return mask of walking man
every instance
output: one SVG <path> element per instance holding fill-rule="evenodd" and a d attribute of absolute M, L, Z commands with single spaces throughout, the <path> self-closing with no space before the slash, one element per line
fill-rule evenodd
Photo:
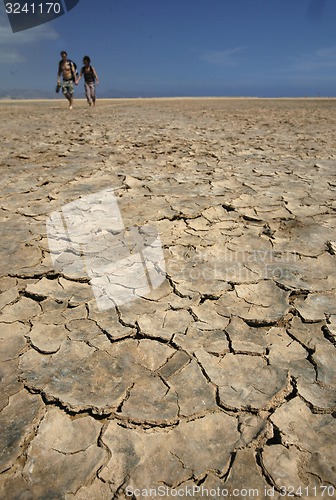
<path fill-rule="evenodd" d="M 73 62 L 67 59 L 67 53 L 63 50 L 60 55 L 62 59 L 59 63 L 57 81 L 57 85 L 61 85 L 63 94 L 69 102 L 69 109 L 72 109 L 74 92 L 74 83 L 77 84 L 76 79 L 76 68 Z M 60 81 L 62 75 L 62 86 Z"/>

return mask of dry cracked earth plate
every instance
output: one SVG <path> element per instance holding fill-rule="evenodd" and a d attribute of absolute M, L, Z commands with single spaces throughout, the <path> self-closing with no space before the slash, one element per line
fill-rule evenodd
<path fill-rule="evenodd" d="M 33 499 L 38 498 L 130 498 L 130 491 L 143 490 L 134 497 L 145 497 L 146 488 L 168 488 L 165 495 L 190 488 L 213 490 L 240 490 L 240 498 L 246 498 L 246 489 L 257 489 L 260 496 L 273 491 L 275 498 L 281 498 L 281 487 L 291 487 L 307 499 L 335 491 L 335 339 L 336 333 L 335 282 L 335 150 L 330 124 L 335 118 L 334 102 L 316 104 L 314 145 L 308 148 L 310 104 L 269 102 L 263 109 L 257 102 L 217 100 L 161 103 L 140 101 L 130 109 L 124 104 L 109 104 L 89 120 L 72 118 L 53 108 L 54 132 L 42 127 L 46 104 L 18 108 L 20 142 L 15 131 L 2 128 L 6 148 L 1 158 L 3 170 L 0 302 L 1 381 L 0 494 L 2 498 Z M 47 215 L 67 202 L 114 185 L 126 226 L 152 223 L 160 235 L 166 259 L 167 280 L 148 297 L 135 288 L 132 303 L 102 312 L 97 309 L 88 280 L 56 272 L 51 265 L 45 227 Z M 35 125 L 41 135 L 35 143 L 28 142 L 30 127 Z M 112 111 L 115 117 L 113 133 L 107 122 Z M 63 136 L 64 120 L 68 123 L 67 136 Z"/>

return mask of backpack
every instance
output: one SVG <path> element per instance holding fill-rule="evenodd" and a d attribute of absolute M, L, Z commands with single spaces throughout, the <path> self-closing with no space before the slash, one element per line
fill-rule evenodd
<path fill-rule="evenodd" d="M 76 63 L 69 59 L 68 58 L 66 62 L 69 62 L 70 66 L 70 68 L 72 76 L 72 80 L 75 81 L 78 76 L 78 72 Z M 61 65 L 63 62 L 63 60 L 62 59 L 59 63 L 59 73 L 61 73 Z M 74 67 L 75 73 L 73 70 Z"/>

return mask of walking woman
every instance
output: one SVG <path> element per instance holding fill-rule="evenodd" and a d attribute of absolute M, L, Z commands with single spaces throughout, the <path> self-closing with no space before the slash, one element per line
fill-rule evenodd
<path fill-rule="evenodd" d="M 85 85 L 84 83 L 85 92 L 88 104 L 95 106 L 96 99 L 95 88 L 95 84 L 99 84 L 98 76 L 95 70 L 91 65 L 91 61 L 89 56 L 84 56 L 83 61 L 84 66 L 82 68 L 79 76 L 76 82 L 77 85 L 83 75 L 84 77 Z"/>

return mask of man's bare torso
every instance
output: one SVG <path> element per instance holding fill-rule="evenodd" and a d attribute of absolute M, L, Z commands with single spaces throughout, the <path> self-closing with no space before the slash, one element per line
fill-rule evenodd
<path fill-rule="evenodd" d="M 70 63 L 69 61 L 65 61 L 61 63 L 61 67 L 62 77 L 64 80 L 68 80 L 72 79 L 72 74 L 71 70 Z"/>

